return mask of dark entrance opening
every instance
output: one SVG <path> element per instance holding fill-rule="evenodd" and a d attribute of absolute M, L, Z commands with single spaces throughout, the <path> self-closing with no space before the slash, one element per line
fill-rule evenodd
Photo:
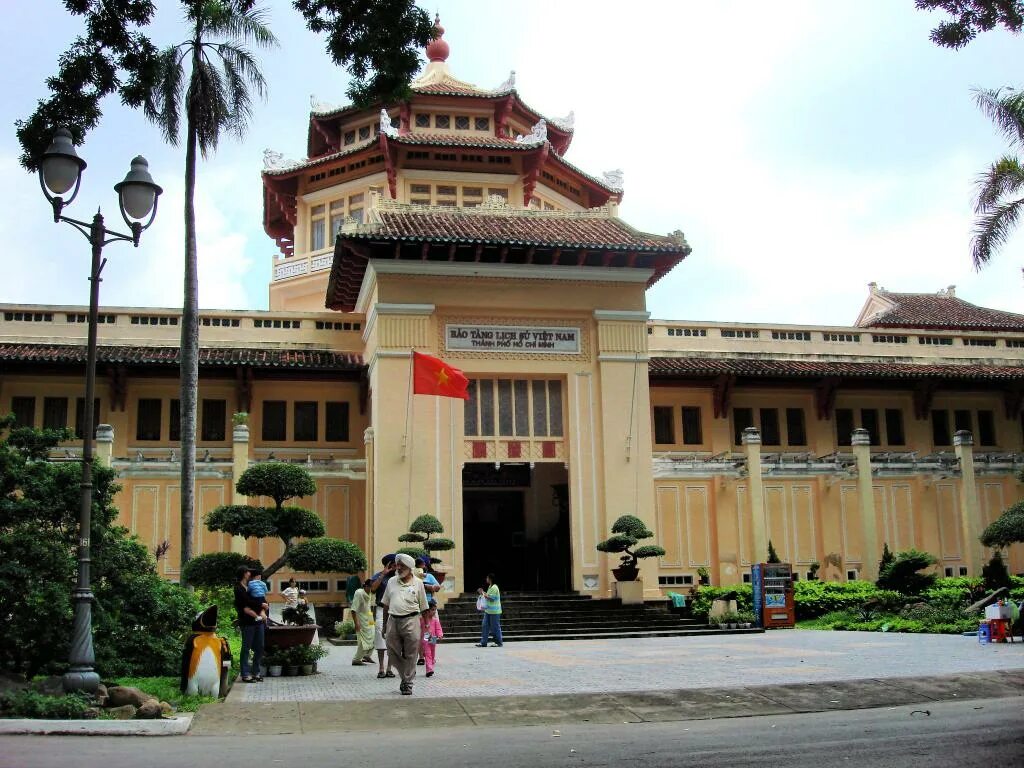
<path fill-rule="evenodd" d="M 493 463 L 466 463 L 463 472 L 463 498 L 465 590 L 472 593 L 490 572 L 495 573 L 499 586 L 506 591 L 567 591 L 571 589 L 571 558 L 569 504 L 567 470 L 560 464 L 538 464 L 532 469 L 526 464 L 504 464 L 496 469 Z"/>

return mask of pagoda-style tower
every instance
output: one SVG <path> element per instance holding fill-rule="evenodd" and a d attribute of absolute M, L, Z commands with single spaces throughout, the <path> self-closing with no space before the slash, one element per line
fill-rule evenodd
<path fill-rule="evenodd" d="M 474 588 L 491 568 L 503 571 L 502 587 L 513 589 L 576 589 L 599 595 L 611 593 L 608 559 L 594 549 L 619 515 L 636 514 L 656 531 L 651 466 L 645 290 L 690 252 L 680 232 L 666 237 L 639 232 L 618 219 L 622 173 L 591 177 L 563 158 L 573 138 L 573 119 L 548 119 L 522 102 L 511 78 L 495 90 L 482 90 L 453 76 L 446 63 L 450 51 L 438 22 L 437 36 L 426 48 L 429 62 L 406 103 L 363 109 L 315 106 L 310 117 L 308 160 L 290 163 L 268 152 L 265 174 L 265 229 L 280 245 L 284 258 L 275 262 L 270 294 L 272 311 L 323 309 L 358 315 L 371 419 L 365 436 L 367 464 L 365 525 L 368 551 L 375 559 L 394 548 L 415 515 L 436 514 L 457 545 L 445 567 L 452 589 Z M 411 396 L 411 350 L 437 355 L 462 368 L 470 379 L 469 401 Z M 656 567 L 648 562 L 644 582 L 648 598 L 659 595 Z"/>

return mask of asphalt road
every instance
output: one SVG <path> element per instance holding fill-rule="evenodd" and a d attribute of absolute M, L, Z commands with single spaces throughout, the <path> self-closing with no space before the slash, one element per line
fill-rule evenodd
<path fill-rule="evenodd" d="M 773 764 L 794 768 L 832 766 L 927 768 L 982 766 L 1008 768 L 1024 765 L 1024 714 L 1019 697 L 1006 699 L 947 702 L 876 709 L 679 722 L 608 725 L 448 728 L 382 733 L 322 733 L 269 736 L 91 737 L 12 736 L 0 738 L 0 768 L 49 768 L 72 765 L 78 768 L 179 768 L 183 766 L 317 768 L 442 766 L 446 768 L 583 766 L 589 767 L 635 765 L 653 768 L 665 766 L 737 767 Z"/>

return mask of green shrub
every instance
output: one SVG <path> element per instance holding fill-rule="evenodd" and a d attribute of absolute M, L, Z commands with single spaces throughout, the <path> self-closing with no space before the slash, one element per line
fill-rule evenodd
<path fill-rule="evenodd" d="M 706 620 L 713 600 L 731 592 L 736 592 L 737 611 L 745 611 L 752 612 L 753 606 L 753 592 L 750 584 L 742 584 L 725 587 L 701 587 L 690 603 L 692 614 L 695 618 L 702 618 Z"/>
<path fill-rule="evenodd" d="M 288 566 L 298 571 L 311 572 L 325 572 L 356 573 L 366 569 L 367 561 L 364 552 L 355 544 L 344 540 L 322 536 L 305 540 L 292 547 L 287 555 Z"/>
<path fill-rule="evenodd" d="M 1004 587 L 1008 588 L 1011 586 L 1010 575 L 1000 550 L 996 550 L 988 563 L 982 568 L 982 576 L 987 590 L 996 590 Z"/>
<path fill-rule="evenodd" d="M 793 586 L 797 620 L 814 618 L 830 612 L 857 607 L 866 600 L 876 597 L 878 592 L 877 588 L 869 582 L 863 581 L 835 582 L 823 581 L 798 581 Z"/>
<path fill-rule="evenodd" d="M 934 585 L 937 577 L 931 573 L 920 573 L 921 570 L 932 566 L 938 561 L 932 554 L 913 549 L 897 553 L 893 561 L 880 576 L 876 583 L 879 588 L 896 591 L 906 595 L 918 595 Z"/>
<path fill-rule="evenodd" d="M 182 572 L 182 582 L 198 587 L 231 587 L 238 579 L 238 570 L 241 566 L 245 566 L 262 571 L 263 567 L 259 560 L 251 558 L 242 553 L 232 552 L 216 552 L 196 556 L 187 562 Z"/>
<path fill-rule="evenodd" d="M 48 696 L 29 690 L 0 693 L 0 717 L 9 718 L 53 719 L 82 719 L 86 711 L 93 705 L 89 695 L 79 693 L 57 696 Z"/>

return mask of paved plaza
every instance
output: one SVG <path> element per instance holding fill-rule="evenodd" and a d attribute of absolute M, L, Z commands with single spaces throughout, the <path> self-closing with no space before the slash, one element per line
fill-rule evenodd
<path fill-rule="evenodd" d="M 469 644 L 439 645 L 436 676 L 426 679 L 420 666 L 415 683 L 415 695 L 442 698 L 522 696 L 764 686 L 882 678 L 972 674 L 1024 668 L 1024 643 L 981 645 L 973 638 L 956 636 L 812 631 L 793 630 L 744 635 L 507 643 L 503 648 L 479 648 Z M 352 646 L 330 647 L 330 654 L 319 663 L 320 673 L 312 676 L 269 678 L 258 684 L 235 684 L 227 703 L 366 701 L 399 699 L 397 679 L 376 679 L 377 666 L 351 667 Z"/>

